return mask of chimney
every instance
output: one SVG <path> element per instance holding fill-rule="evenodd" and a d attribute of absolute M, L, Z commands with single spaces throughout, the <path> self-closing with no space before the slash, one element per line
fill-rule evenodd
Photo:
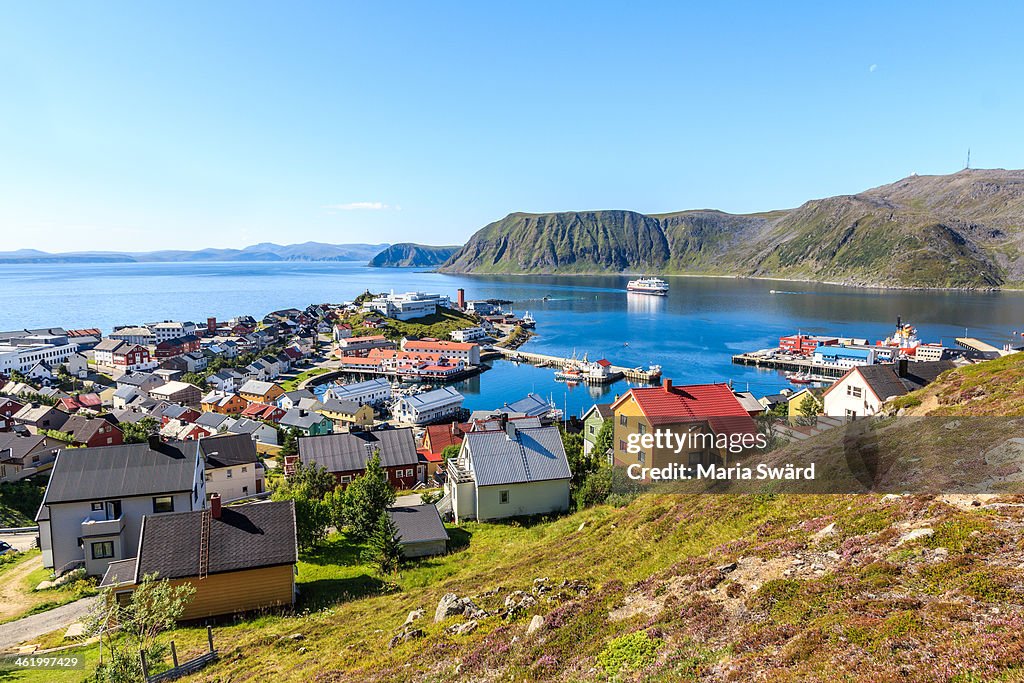
<path fill-rule="evenodd" d="M 304 417 L 308 416 L 308 410 L 304 409 L 300 409 L 299 411 L 300 417 Z"/>
<path fill-rule="evenodd" d="M 157 450 L 160 446 L 162 442 L 159 434 L 149 434 L 148 437 L 148 445 L 151 450 Z"/>
<path fill-rule="evenodd" d="M 208 317 L 207 322 L 207 330 L 211 335 L 215 334 L 217 327 L 217 321 L 216 317 Z"/>
<path fill-rule="evenodd" d="M 464 288 L 457 288 L 457 305 L 459 309 L 464 310 L 465 308 L 465 292 Z"/>
<path fill-rule="evenodd" d="M 897 373 L 900 378 L 904 378 L 908 376 L 908 359 L 904 357 L 899 359 L 898 364 L 898 369 Z"/>
<path fill-rule="evenodd" d="M 672 380 L 669 378 L 664 378 L 662 384 L 664 391 L 668 392 L 672 392 Z"/>
<path fill-rule="evenodd" d="M 505 431 L 507 436 L 510 440 L 515 440 L 517 436 L 517 428 L 514 421 L 508 421 L 506 417 Z"/>
<path fill-rule="evenodd" d="M 213 519 L 221 519 L 221 497 L 218 492 L 210 495 L 210 503 L 211 515 Z"/>
<path fill-rule="evenodd" d="M 507 413 L 501 413 L 499 417 L 499 428 L 502 430 L 507 430 L 509 422 Z"/>

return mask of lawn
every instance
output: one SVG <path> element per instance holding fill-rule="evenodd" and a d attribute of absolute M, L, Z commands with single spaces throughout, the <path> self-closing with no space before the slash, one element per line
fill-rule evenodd
<path fill-rule="evenodd" d="M 36 591 L 35 587 L 52 576 L 51 571 L 42 566 L 40 550 L 34 549 L 24 553 L 20 553 L 15 560 L 0 566 L 0 624 L 33 614 L 49 610 L 96 593 L 95 581 L 82 579 L 73 581 L 58 587 Z"/>
<path fill-rule="evenodd" d="M 289 392 L 297 389 L 300 383 L 310 378 L 329 372 L 329 369 L 320 367 L 315 367 L 304 371 L 292 379 L 282 382 L 281 386 L 284 391 Z"/>

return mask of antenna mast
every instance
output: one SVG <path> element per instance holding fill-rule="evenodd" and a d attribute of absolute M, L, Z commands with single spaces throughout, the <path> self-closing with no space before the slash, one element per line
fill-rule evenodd
<path fill-rule="evenodd" d="M 967 153 L 967 157 L 966 162 L 965 169 L 970 169 L 970 148 L 968 148 Z"/>

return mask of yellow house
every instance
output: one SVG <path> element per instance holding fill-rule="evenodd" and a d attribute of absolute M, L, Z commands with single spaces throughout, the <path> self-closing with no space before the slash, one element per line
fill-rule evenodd
<path fill-rule="evenodd" d="M 248 380 L 238 389 L 238 395 L 247 401 L 268 404 L 274 404 L 277 398 L 285 393 L 283 389 L 275 383 L 256 380 Z"/>
<path fill-rule="evenodd" d="M 823 396 L 824 390 L 819 388 L 806 387 L 789 396 L 787 400 L 787 415 L 790 417 L 805 417 L 801 410 L 801 406 L 804 400 L 809 397 L 813 400 L 818 413 L 822 412 L 823 408 Z"/>
<path fill-rule="evenodd" d="M 187 621 L 292 606 L 295 599 L 295 578 L 297 551 L 294 501 L 286 501 L 221 507 L 219 496 L 213 495 L 209 509 L 144 516 L 137 557 L 110 563 L 100 586 L 112 586 L 116 600 L 127 600 L 145 576 L 153 574 L 176 585 L 190 584 L 195 590 L 180 620 Z"/>
<path fill-rule="evenodd" d="M 697 465 L 727 464 L 728 451 L 717 443 L 716 436 L 735 433 L 756 434 L 756 425 L 727 384 L 712 384 L 673 386 L 671 380 L 666 379 L 661 386 L 632 388 L 612 404 L 614 431 L 613 459 L 616 466 L 627 467 L 632 464 L 660 468 L 673 463 L 693 467 Z M 644 445 L 643 438 L 653 439 L 657 430 L 667 431 L 680 436 L 690 434 L 681 451 L 676 444 Z M 630 439 L 636 440 L 635 448 L 630 448 Z"/>
<path fill-rule="evenodd" d="M 367 404 L 361 405 L 354 401 L 334 399 L 328 399 L 317 412 L 333 421 L 337 427 L 354 426 L 368 427 L 374 424 L 374 412 L 372 407 Z"/>
<path fill-rule="evenodd" d="M 203 397 L 200 404 L 203 411 L 229 415 L 241 413 L 247 407 L 249 402 L 237 394 L 213 391 Z"/>

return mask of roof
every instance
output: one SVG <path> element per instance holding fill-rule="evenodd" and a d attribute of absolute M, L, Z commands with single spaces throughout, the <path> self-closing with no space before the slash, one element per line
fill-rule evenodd
<path fill-rule="evenodd" d="M 342 400 L 333 398 L 323 402 L 321 410 L 334 413 L 345 414 L 355 414 L 361 407 L 359 403 L 349 400 Z"/>
<path fill-rule="evenodd" d="M 226 414 L 206 411 L 208 412 L 202 412 L 199 417 L 195 420 L 195 424 L 206 427 L 216 429 L 233 418 Z"/>
<path fill-rule="evenodd" d="M 52 444 L 52 450 L 56 451 L 60 446 L 54 441 L 44 436 L 28 434 L 13 432 L 0 432 L 0 461 L 11 459 L 20 461 L 27 455 L 41 449 L 45 449 L 47 445 Z"/>
<path fill-rule="evenodd" d="M 899 376 L 899 364 L 882 364 L 859 366 L 853 368 L 823 393 L 828 394 L 831 390 L 854 372 L 860 375 L 866 385 L 881 402 L 893 397 L 901 396 L 930 384 L 941 373 L 956 367 L 951 360 L 927 362 L 907 362 L 905 375 Z"/>
<path fill-rule="evenodd" d="M 249 379 L 239 388 L 239 393 L 246 393 L 256 395 L 266 395 L 272 388 L 276 386 L 273 382 L 269 382 Z"/>
<path fill-rule="evenodd" d="M 247 434 L 227 434 L 203 438 L 199 442 L 199 449 L 206 460 L 207 467 L 213 469 L 254 463 L 258 462 L 258 457 L 254 442 Z"/>
<path fill-rule="evenodd" d="M 262 422 L 246 418 L 242 418 L 229 428 L 229 432 L 236 434 L 241 434 L 250 435 L 258 431 L 262 428 L 273 430 L 274 428 L 269 426 Z"/>
<path fill-rule="evenodd" d="M 195 464 L 194 450 L 195 444 L 175 443 L 160 443 L 155 450 L 145 443 L 129 444 L 91 448 L 63 449 L 58 454 L 43 500 L 44 505 L 65 502 L 100 499 L 110 497 L 126 497 L 192 490 Z"/>
<path fill-rule="evenodd" d="M 551 405 L 537 394 L 531 392 L 524 397 L 512 403 L 506 403 L 504 408 L 510 411 L 519 412 L 529 416 L 541 416 L 551 411 Z"/>
<path fill-rule="evenodd" d="M 569 479 L 571 474 L 560 433 L 556 426 L 520 429 L 511 426 L 509 431 L 490 431 L 470 432 L 465 435 L 464 447 L 472 461 L 472 468 L 477 486 L 499 485 L 563 479 Z"/>
<path fill-rule="evenodd" d="M 121 376 L 117 381 L 117 385 L 136 386 L 141 386 L 148 382 L 159 381 L 159 377 L 152 373 L 130 373 Z"/>
<path fill-rule="evenodd" d="M 601 404 L 595 404 L 583 415 L 585 420 L 592 412 L 602 419 L 608 419 L 613 417 L 612 403 L 603 403 Z"/>
<path fill-rule="evenodd" d="M 437 389 L 402 397 L 400 400 L 412 408 L 422 410 L 439 405 L 445 405 L 456 401 L 460 403 L 465 399 L 458 391 L 451 387 L 444 386 Z"/>
<path fill-rule="evenodd" d="M 319 413 L 297 408 L 294 408 L 284 413 L 278 420 L 278 423 L 286 427 L 295 427 L 303 429 L 307 429 L 329 419 Z"/>
<path fill-rule="evenodd" d="M 429 437 L 429 440 L 433 453 L 440 453 L 445 448 L 452 445 L 458 445 L 462 443 L 463 437 L 462 430 L 451 424 L 445 424 L 443 425 L 431 425 L 426 427 L 425 437 Z"/>
<path fill-rule="evenodd" d="M 448 540 L 449 536 L 443 524 L 436 506 L 432 504 L 401 507 L 393 507 L 388 509 L 388 513 L 398 530 L 397 537 L 404 544 L 444 540 Z"/>
<path fill-rule="evenodd" d="M 466 342 L 461 342 L 442 340 L 406 340 L 403 345 L 403 349 L 408 350 L 426 350 L 437 349 L 457 351 L 469 351 L 474 348 L 479 348 L 478 344 Z"/>
<path fill-rule="evenodd" d="M 198 391 L 198 388 L 191 384 L 179 381 L 169 381 L 162 385 L 150 390 L 150 394 L 154 393 L 167 396 L 178 393 L 183 391 L 194 390 Z"/>
<path fill-rule="evenodd" d="M 356 471 L 365 469 L 366 463 L 375 451 L 379 452 L 382 467 L 391 467 L 417 464 L 418 460 L 412 431 L 409 427 L 368 432 L 345 433 L 302 438 L 298 440 L 300 458 L 304 464 L 317 463 L 332 472 Z"/>
<path fill-rule="evenodd" d="M 221 507 L 220 519 L 211 518 L 209 530 L 207 571 L 212 574 L 297 563 L 296 529 L 294 503 L 290 500 Z M 183 512 L 148 515 L 144 518 L 139 545 L 135 581 L 146 574 L 155 573 L 161 578 L 170 579 L 199 576 L 203 517 L 208 511 L 196 510 Z"/>
<path fill-rule="evenodd" d="M 137 558 L 133 557 L 128 559 L 116 561 L 109 563 L 106 571 L 100 583 L 100 587 L 114 586 L 133 583 L 137 567 Z"/>
<path fill-rule="evenodd" d="M 631 396 L 652 425 L 699 421 L 706 421 L 715 433 L 757 433 L 756 424 L 734 394 L 732 389 L 725 383 L 675 386 L 633 387 L 612 405 L 616 407 Z"/>
<path fill-rule="evenodd" d="M 75 442 L 87 443 L 91 438 L 97 434 L 100 428 L 113 426 L 113 423 L 101 417 L 96 417 L 77 415 L 72 415 L 64 424 L 61 428 L 61 432 L 71 434 Z"/>
<path fill-rule="evenodd" d="M 125 341 L 111 338 L 105 338 L 94 347 L 94 351 L 112 351 L 116 350 L 126 343 Z"/>

